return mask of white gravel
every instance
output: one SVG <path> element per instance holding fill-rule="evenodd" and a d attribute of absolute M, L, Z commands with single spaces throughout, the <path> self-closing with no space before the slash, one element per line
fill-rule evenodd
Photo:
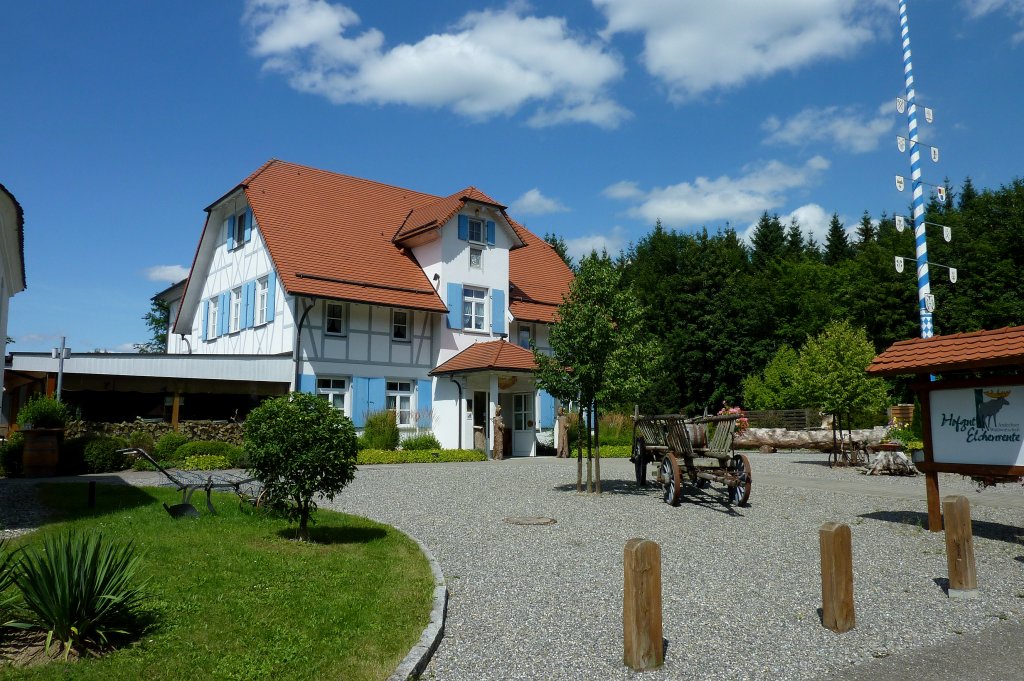
<path fill-rule="evenodd" d="M 665 667 L 642 675 L 643 679 L 814 679 L 861 662 L 1024 617 L 1024 494 L 1018 489 L 1004 492 L 996 507 L 973 505 L 979 594 L 975 600 L 949 599 L 936 581 L 946 577 L 944 536 L 926 531 L 923 478 L 867 478 L 853 470 L 829 470 L 820 453 L 791 454 L 751 455 L 755 481 L 750 506 L 731 512 L 716 494 L 674 509 L 662 503 L 656 490 L 636 491 L 631 464 L 625 460 L 602 461 L 606 492 L 600 496 L 575 493 L 575 461 L 540 459 L 496 462 L 365 467 L 330 507 L 387 522 L 420 538 L 432 551 L 448 577 L 451 593 L 445 636 L 423 679 L 561 679 L 634 678 L 622 663 L 622 616 L 623 546 L 632 537 L 646 537 L 661 544 L 663 561 L 664 634 L 668 642 Z M 839 636 L 821 626 L 818 527 L 829 520 L 848 523 L 853 531 L 857 628 Z M 975 503 L 992 492 L 975 494 L 972 483 L 943 475 L 942 494 L 964 493 Z M 550 526 L 519 526 L 502 521 L 508 516 L 548 516 L 558 521 Z M 886 490 L 920 499 L 886 498 Z M 807 489 L 832 483 L 837 489 Z"/>

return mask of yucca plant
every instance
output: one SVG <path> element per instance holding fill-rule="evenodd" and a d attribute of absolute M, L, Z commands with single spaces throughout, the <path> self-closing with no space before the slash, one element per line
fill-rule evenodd
<path fill-rule="evenodd" d="M 88 646 L 107 648 L 116 636 L 134 634 L 139 626 L 138 607 L 145 597 L 142 590 L 146 584 L 134 584 L 140 561 L 132 541 L 124 546 L 106 542 L 100 533 L 89 536 L 69 532 L 44 538 L 41 552 L 32 546 L 24 548 L 13 580 L 22 593 L 25 605 L 36 621 L 22 626 L 26 628 L 39 625 L 48 630 L 46 648 L 47 655 L 54 640 L 63 644 L 64 660 L 73 649 L 80 653 Z"/>
<path fill-rule="evenodd" d="M 9 543 L 4 539 L 0 539 L 0 626 L 4 626 L 3 619 L 7 610 L 11 604 L 17 600 L 17 596 L 13 593 L 5 594 L 14 582 L 14 572 L 17 565 L 16 552 L 9 550 Z"/>

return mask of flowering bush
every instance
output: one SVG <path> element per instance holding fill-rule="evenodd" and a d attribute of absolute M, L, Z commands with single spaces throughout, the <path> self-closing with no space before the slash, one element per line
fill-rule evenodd
<path fill-rule="evenodd" d="M 723 407 L 719 410 L 718 415 L 737 415 L 740 417 L 736 423 L 736 434 L 741 434 L 749 428 L 749 421 L 744 412 L 739 406 L 730 407 L 727 402 L 723 402 Z"/>
<path fill-rule="evenodd" d="M 889 422 L 885 440 L 898 443 L 902 445 L 904 449 L 912 451 L 913 450 L 923 449 L 923 442 L 915 436 L 909 424 L 901 423 L 894 420 Z"/>

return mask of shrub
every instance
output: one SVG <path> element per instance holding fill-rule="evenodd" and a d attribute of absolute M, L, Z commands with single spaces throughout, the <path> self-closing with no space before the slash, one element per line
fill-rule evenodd
<path fill-rule="evenodd" d="M 156 442 L 154 452 L 150 452 L 157 461 L 177 461 L 176 453 L 179 447 L 189 442 L 189 438 L 179 433 L 173 431 L 164 434 Z"/>
<path fill-rule="evenodd" d="M 400 434 L 394 411 L 383 410 L 367 414 L 363 437 L 365 449 L 391 450 L 398 449 Z"/>
<path fill-rule="evenodd" d="M 227 457 L 216 455 L 197 455 L 195 456 L 186 456 L 181 467 L 184 470 L 204 470 L 202 471 L 227 469 L 232 467 L 232 463 Z"/>
<path fill-rule="evenodd" d="M 128 438 L 128 447 L 139 448 L 145 451 L 151 455 L 155 453 L 155 442 L 153 436 L 148 432 L 141 430 L 136 430 L 131 433 Z"/>
<path fill-rule="evenodd" d="M 430 433 L 425 433 L 409 437 L 401 441 L 401 446 L 403 450 L 441 450 L 440 443 L 434 435 Z"/>
<path fill-rule="evenodd" d="M 128 456 L 116 450 L 127 448 L 127 442 L 124 438 L 114 437 L 98 437 L 86 444 L 84 452 L 84 460 L 86 468 L 90 473 L 100 473 L 121 471 L 129 466 Z"/>
<path fill-rule="evenodd" d="M 219 457 L 227 460 L 228 465 L 221 468 L 237 467 L 243 463 L 244 455 L 243 448 L 229 443 L 218 441 L 193 441 L 185 444 L 177 449 L 174 455 L 174 461 L 185 461 L 190 458 L 203 457 Z"/>
<path fill-rule="evenodd" d="M 11 434 L 5 443 L 0 447 L 0 473 L 8 477 L 19 477 L 22 473 L 22 460 L 24 445 L 24 437 L 19 431 Z"/>
<path fill-rule="evenodd" d="M 357 464 L 364 465 L 414 463 L 438 463 L 483 461 L 488 460 L 486 454 L 477 450 L 372 450 L 368 449 L 357 452 Z"/>
<path fill-rule="evenodd" d="M 316 509 L 317 495 L 331 500 L 354 478 L 357 447 L 355 431 L 351 421 L 319 396 L 305 393 L 292 394 L 266 400 L 250 413 L 244 424 L 245 450 L 250 460 L 252 474 L 263 484 L 269 499 L 284 502 L 284 511 L 289 519 L 298 521 L 298 539 L 305 541 L 309 540 L 308 523 L 311 515 Z"/>
<path fill-rule="evenodd" d="M 96 440 L 98 436 L 94 435 L 85 435 L 66 439 L 62 442 L 59 455 L 58 470 L 61 474 L 70 475 L 79 474 L 88 470 L 85 461 L 85 450 L 88 444 Z"/>
<path fill-rule="evenodd" d="M 25 548 L 15 575 L 15 581 L 35 622 L 48 630 L 47 653 L 54 638 L 62 644 L 65 660 L 73 649 L 79 652 L 86 646 L 109 647 L 116 637 L 138 633 L 138 607 L 144 598 L 141 585 L 133 585 L 140 564 L 132 542 L 122 546 L 105 541 L 101 534 L 84 535 L 68 532 L 43 538 L 41 551 L 31 546 Z"/>
<path fill-rule="evenodd" d="M 66 405 L 50 397 L 40 396 L 30 400 L 18 410 L 17 423 L 20 428 L 64 428 L 70 417 L 70 413 Z"/>

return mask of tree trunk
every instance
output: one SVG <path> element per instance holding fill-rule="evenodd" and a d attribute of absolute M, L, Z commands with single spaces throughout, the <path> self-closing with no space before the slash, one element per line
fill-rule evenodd
<path fill-rule="evenodd" d="M 599 412 L 597 404 L 595 400 L 594 407 L 594 426 L 595 432 L 594 436 L 595 442 L 595 477 L 596 493 L 601 495 L 601 480 L 600 457 L 599 419 Z"/>
<path fill-rule="evenodd" d="M 594 406 L 592 401 L 587 407 L 587 494 L 594 492 L 594 435 L 591 430 L 594 426 Z"/>
<path fill-rule="evenodd" d="M 300 504 L 300 510 L 299 525 L 297 533 L 297 540 L 304 542 L 309 542 L 309 537 L 308 524 L 310 512 L 308 504 Z"/>
<path fill-rule="evenodd" d="M 577 442 L 578 447 L 577 488 L 577 492 L 583 492 L 583 487 L 582 479 L 583 473 L 583 444 L 582 433 L 578 433 Z M 584 419 L 584 414 L 582 404 L 580 401 L 580 408 L 579 413 L 578 426 L 582 426 Z"/>

